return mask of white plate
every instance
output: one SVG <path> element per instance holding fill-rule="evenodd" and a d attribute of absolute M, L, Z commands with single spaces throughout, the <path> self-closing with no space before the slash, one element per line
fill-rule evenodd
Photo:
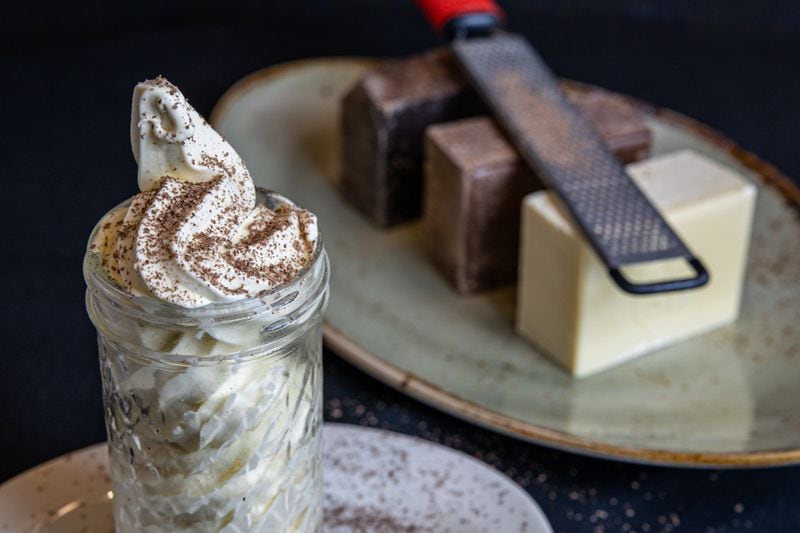
<path fill-rule="evenodd" d="M 540 508 L 526 492 L 506 477 L 478 460 L 448 448 L 415 438 L 385 431 L 338 424 L 325 424 L 324 436 L 325 531 L 331 533 L 358 531 L 379 532 L 411 531 L 428 532 L 507 532 L 550 533 L 552 529 Z M 102 443 L 57 458 L 25 472 L 0 486 L 0 532 L 113 533 L 110 486 L 106 445 Z"/>

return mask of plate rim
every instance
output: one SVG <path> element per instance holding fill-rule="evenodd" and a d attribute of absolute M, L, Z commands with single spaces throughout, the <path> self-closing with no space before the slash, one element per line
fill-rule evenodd
<path fill-rule="evenodd" d="M 620 460 L 641 464 L 696 468 L 745 468 L 786 466 L 800 463 L 800 447 L 746 452 L 688 452 L 654 448 L 640 448 L 601 442 L 520 420 L 480 405 L 441 388 L 429 381 L 397 366 L 364 348 L 326 320 L 323 325 L 323 335 L 326 345 L 340 357 L 379 381 L 421 402 L 460 419 L 508 436 L 559 450 L 602 459 Z M 630 96 L 581 82 L 564 80 L 569 85 L 577 90 L 598 89 L 624 100 L 670 125 L 690 132 L 713 145 L 759 176 L 764 185 L 776 188 L 792 207 L 800 213 L 800 188 L 774 165 L 746 150 L 717 130 L 688 116 L 666 108 L 657 107 Z M 243 77 L 223 93 L 210 114 L 209 122 L 216 128 L 231 108 L 255 86 L 290 71 L 315 66 L 330 66 L 335 63 L 373 65 L 381 62 L 378 58 L 355 56 L 334 56 L 309 58 L 280 63 L 253 72 Z"/>

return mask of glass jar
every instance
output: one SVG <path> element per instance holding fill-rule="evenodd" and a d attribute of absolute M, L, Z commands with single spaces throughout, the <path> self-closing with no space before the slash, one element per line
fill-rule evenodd
<path fill-rule="evenodd" d="M 150 298 L 130 296 L 106 274 L 96 253 L 88 251 L 84 263 L 88 314 L 97 329 L 113 493 L 114 518 L 117 532 L 197 531 L 316 532 L 322 529 L 321 440 L 322 363 L 322 317 L 328 298 L 329 264 L 319 235 L 312 261 L 293 282 L 249 299 L 188 309 Z M 270 206 L 286 200 L 273 192 L 259 191 L 259 200 Z"/>

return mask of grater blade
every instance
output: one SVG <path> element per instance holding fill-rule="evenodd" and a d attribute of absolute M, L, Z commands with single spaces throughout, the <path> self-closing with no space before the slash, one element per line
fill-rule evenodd
<path fill-rule="evenodd" d="M 454 53 L 502 127 L 528 163 L 542 180 L 558 194 L 618 285 L 627 292 L 641 294 L 682 290 L 705 285 L 709 276 L 700 261 L 692 254 L 627 174 L 619 161 L 606 147 L 586 119 L 565 97 L 550 70 L 523 37 L 496 31 L 491 37 L 458 38 L 451 43 Z M 696 277 L 640 284 L 629 282 L 619 270 L 623 266 L 637 263 L 683 258 L 695 269 Z"/>

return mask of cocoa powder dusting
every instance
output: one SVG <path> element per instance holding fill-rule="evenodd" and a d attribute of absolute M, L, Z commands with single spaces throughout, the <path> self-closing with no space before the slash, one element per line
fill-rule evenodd
<path fill-rule="evenodd" d="M 307 231 L 314 220 L 313 215 L 292 205 L 285 205 L 272 210 L 255 205 L 256 189 L 242 159 L 213 131 L 200 135 L 190 132 L 179 139 L 171 134 L 163 138 L 153 135 L 153 145 L 173 144 L 182 155 L 168 157 L 168 164 L 151 164 L 146 173 L 161 178 L 147 184 L 147 190 L 134 196 L 126 212 L 115 223 L 105 222 L 95 246 L 100 251 L 102 266 L 133 294 L 150 293 L 160 299 L 188 307 L 195 307 L 235 297 L 248 297 L 291 281 L 302 271 L 313 255 L 315 242 L 309 239 Z M 211 128 L 185 100 L 178 89 L 162 77 L 149 81 L 148 91 L 158 90 L 175 98 L 171 105 L 172 110 L 183 108 L 181 128 Z M 147 107 L 147 98 L 142 98 L 139 118 L 153 124 L 153 128 L 175 126 L 174 121 Z M 163 106 L 166 100 L 157 99 L 156 104 Z M 141 130 L 142 139 L 149 137 Z"/>
<path fill-rule="evenodd" d="M 338 506 L 332 509 L 326 510 L 324 524 L 327 528 L 344 527 L 355 533 L 423 533 L 419 526 L 402 524 L 390 515 L 377 513 L 366 509 L 341 506 Z"/>

